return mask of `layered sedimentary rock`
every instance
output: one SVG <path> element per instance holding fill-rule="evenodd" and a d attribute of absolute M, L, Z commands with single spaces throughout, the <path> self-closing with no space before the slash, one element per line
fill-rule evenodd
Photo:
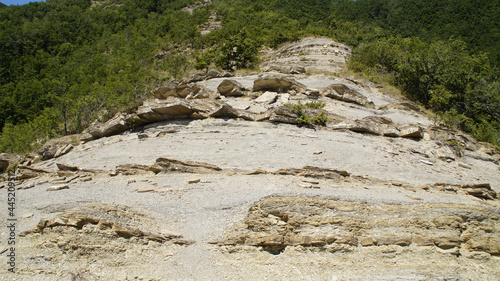
<path fill-rule="evenodd" d="M 425 246 L 435 247 L 444 250 L 452 250 L 458 254 L 469 256 L 478 251 L 494 255 L 500 254 L 500 218 L 494 211 L 487 208 L 458 206 L 449 204 L 408 206 L 392 205 L 381 206 L 366 204 L 341 202 L 315 198 L 287 197 L 267 198 L 251 207 L 247 216 L 219 243 L 226 246 L 230 245 L 236 247 L 245 245 L 260 247 L 273 254 L 279 254 L 287 247 L 301 246 L 314 247 L 321 251 L 333 252 L 338 251 L 358 251 L 360 247 L 378 247 L 392 245 L 402 247 L 412 246 L 416 247 Z"/>

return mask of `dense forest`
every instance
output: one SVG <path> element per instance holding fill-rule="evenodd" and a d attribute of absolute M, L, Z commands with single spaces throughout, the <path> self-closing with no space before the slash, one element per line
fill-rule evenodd
<path fill-rule="evenodd" d="M 118 111 L 125 111 L 135 106 L 151 94 L 151 90 L 167 80 L 181 78 L 194 68 L 200 71 L 213 67 L 231 70 L 256 67 L 259 51 L 263 46 L 274 47 L 310 35 L 327 36 L 353 47 L 353 56 L 349 64 L 350 68 L 377 82 L 390 83 L 400 88 L 402 93 L 434 111 L 442 122 L 473 134 L 480 140 L 500 144 L 500 83 L 498 79 L 500 58 L 500 2 L 484 0 L 359 0 L 355 1 L 309 0 L 213 0 L 212 4 L 194 10 L 192 14 L 180 9 L 198 1 L 182 0 L 112 0 L 99 2 L 87 0 L 49 0 L 20 6 L 0 6 L 0 151 L 27 153 L 49 137 L 77 133 L 96 120 L 105 120 Z M 209 19 L 210 10 L 216 10 L 224 28 L 201 36 L 199 25 Z"/>

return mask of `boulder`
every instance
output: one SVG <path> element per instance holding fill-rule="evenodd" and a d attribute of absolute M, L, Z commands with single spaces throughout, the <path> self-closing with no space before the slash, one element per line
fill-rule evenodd
<path fill-rule="evenodd" d="M 245 94 L 243 92 L 245 89 L 242 84 L 236 81 L 228 79 L 225 79 L 225 80 L 221 82 L 217 89 L 220 94 L 224 96 L 232 96 L 237 97 L 242 96 Z"/>
<path fill-rule="evenodd" d="M 194 112 L 189 102 L 185 100 L 177 98 L 172 98 L 167 100 L 157 100 L 159 99 L 145 101 L 142 106 L 138 107 L 137 114 L 145 123 L 149 123 L 178 118 L 187 118 Z"/>
<path fill-rule="evenodd" d="M 288 103 L 290 99 L 290 94 L 286 93 L 285 93 L 279 95 L 277 101 L 276 101 L 278 105 L 282 105 Z"/>
<path fill-rule="evenodd" d="M 293 112 L 287 107 L 283 106 L 279 106 L 279 107 L 274 108 L 269 118 L 270 122 L 275 122 L 293 124 L 298 124 L 297 118 L 298 119 L 299 118 L 298 114 Z"/>
<path fill-rule="evenodd" d="M 151 108 L 154 112 L 158 113 L 167 118 L 164 119 L 177 118 L 187 118 L 193 111 L 189 103 L 183 100 L 177 99 L 177 100 L 166 102 L 168 103 L 159 102 L 152 106 Z"/>
<path fill-rule="evenodd" d="M 400 133 L 400 132 L 397 128 L 390 126 L 388 126 L 382 130 L 382 135 L 386 137 L 399 137 Z"/>
<path fill-rule="evenodd" d="M 344 84 L 333 84 L 324 88 L 321 91 L 324 96 L 328 97 L 342 101 L 356 104 L 368 107 L 374 107 L 374 103 L 361 94 L 357 91 Z"/>
<path fill-rule="evenodd" d="M 253 91 L 269 91 L 281 93 L 286 92 L 293 90 L 297 92 L 305 92 L 306 86 L 292 79 L 281 77 L 265 77 L 254 80 Z"/>
<path fill-rule="evenodd" d="M 85 142 L 96 139 L 102 137 L 101 131 L 102 123 L 95 121 L 97 122 L 94 122 L 86 129 L 81 133 L 79 137 L 80 139 L 81 140 Z"/>
<path fill-rule="evenodd" d="M 122 113 L 116 113 L 115 116 L 103 124 L 101 128 L 101 133 L 100 131 L 101 136 L 109 136 L 117 134 L 122 132 L 130 128 L 126 121 L 126 115 Z"/>
<path fill-rule="evenodd" d="M 135 118 L 128 118 L 129 124 L 135 124 L 139 125 L 166 120 L 169 118 L 153 110 L 153 108 L 158 107 L 159 107 L 160 100 L 155 100 L 157 101 L 146 101 L 142 104 L 144 105 L 139 106 L 136 113 L 135 114 L 137 115 L 137 119 Z M 140 121 L 134 123 L 133 121 L 138 119 Z"/>
<path fill-rule="evenodd" d="M 16 154 L 12 153 L 0 153 L 0 173 L 2 173 L 6 171 L 10 165 L 21 162 L 22 157 Z"/>
<path fill-rule="evenodd" d="M 30 167 L 26 167 L 20 166 L 17 172 L 16 179 L 19 180 L 23 180 L 28 179 L 35 178 L 39 176 L 40 172 L 29 168 Z"/>
<path fill-rule="evenodd" d="M 315 89 L 308 89 L 310 88 L 306 89 L 305 95 L 309 97 L 310 98 L 318 98 L 321 94 L 319 90 Z"/>
<path fill-rule="evenodd" d="M 302 74 L 306 73 L 306 71 L 305 67 L 301 66 L 292 66 L 287 70 L 289 70 L 289 74 Z"/>
<path fill-rule="evenodd" d="M 35 151 L 35 153 L 41 156 L 42 160 L 46 160 L 51 159 L 57 156 L 58 157 L 68 152 L 74 147 L 70 144 L 74 143 L 79 142 L 80 139 L 78 135 L 71 135 L 65 136 L 60 138 L 52 139 L 48 141 L 40 148 Z"/>
<path fill-rule="evenodd" d="M 256 114 L 243 110 L 237 110 L 237 118 L 241 118 L 245 120 L 252 121 L 263 121 L 261 120 L 267 119 L 266 118 L 260 115 Z"/>
<path fill-rule="evenodd" d="M 422 128 L 418 126 L 412 125 L 408 125 L 403 127 L 398 128 L 400 132 L 399 136 L 405 138 L 413 138 L 420 139 L 424 137 L 424 133 Z"/>
<path fill-rule="evenodd" d="M 380 127 L 375 124 L 370 122 L 365 122 L 358 120 L 354 121 L 344 121 L 334 124 L 330 125 L 329 127 L 335 130 L 349 130 L 355 132 L 362 133 L 366 133 L 376 135 L 382 135 L 382 131 Z"/>
<path fill-rule="evenodd" d="M 266 91 L 266 92 L 262 94 L 262 95 L 255 99 L 255 102 L 265 104 L 270 104 L 275 103 L 278 97 L 278 93 L 274 92 L 270 92 Z"/>
<path fill-rule="evenodd" d="M 56 165 L 60 171 L 77 171 L 80 169 L 76 166 L 74 166 L 66 164 L 60 163 L 56 163 Z"/>
<path fill-rule="evenodd" d="M 166 99 L 169 97 L 185 98 L 194 91 L 194 84 L 187 84 L 175 81 L 171 82 L 169 82 L 167 86 L 164 86 L 159 88 L 155 91 L 154 96 L 159 99 Z"/>
<path fill-rule="evenodd" d="M 210 113 L 209 114 L 210 117 L 215 117 L 222 118 L 226 117 L 227 118 L 237 118 L 238 116 L 238 111 L 229 105 L 225 104 L 220 105 L 217 109 Z"/>
<path fill-rule="evenodd" d="M 191 93 L 185 98 L 188 99 L 215 99 L 220 98 L 220 94 L 200 85 L 196 85 L 191 89 L 193 89 L 192 93 Z"/>
<path fill-rule="evenodd" d="M 67 144 L 67 145 L 62 147 L 58 150 L 54 156 L 54 158 L 57 158 L 68 153 L 73 149 L 73 145 L 71 144 Z"/>
<path fill-rule="evenodd" d="M 207 71 L 207 72 L 204 76 L 204 80 L 206 80 L 216 78 L 221 78 L 232 77 L 235 75 L 230 72 L 216 69 L 211 69 Z"/>

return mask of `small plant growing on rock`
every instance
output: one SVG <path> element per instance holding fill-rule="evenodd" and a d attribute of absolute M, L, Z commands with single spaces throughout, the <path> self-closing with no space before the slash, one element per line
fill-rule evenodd
<path fill-rule="evenodd" d="M 445 141 L 450 145 L 450 147 L 457 153 L 455 154 L 461 155 L 464 148 L 460 142 L 458 140 L 454 139 L 449 139 Z"/>
<path fill-rule="evenodd" d="M 315 124 L 318 125 L 325 126 L 328 121 L 328 117 L 324 111 L 321 112 L 313 116 L 310 113 L 311 110 L 308 113 L 308 109 L 316 110 L 325 107 L 326 103 L 318 101 L 314 101 L 312 102 L 308 102 L 304 104 L 300 102 L 297 104 L 286 103 L 284 106 L 290 109 L 294 113 L 296 113 L 299 117 L 295 120 L 301 125 L 311 125 Z"/>

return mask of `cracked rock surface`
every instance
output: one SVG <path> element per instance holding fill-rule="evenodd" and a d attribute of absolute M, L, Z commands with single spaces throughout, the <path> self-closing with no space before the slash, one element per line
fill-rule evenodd
<path fill-rule="evenodd" d="M 106 123 L 95 123 L 82 134 L 51 141 L 34 156 L 0 155 L 2 171 L 19 161 L 16 185 L 17 253 L 17 275 L 9 275 L 5 267 L 0 267 L 0 280 L 398 280 L 496 280 L 500 274 L 500 186 L 499 151 L 463 133 L 438 126 L 415 104 L 388 92 L 381 86 L 355 78 L 328 74 L 343 70 L 351 49 L 325 38 L 307 38 L 267 52 L 261 68 L 266 72 L 235 75 L 214 71 L 157 88 L 156 97 L 146 101 L 134 111 L 118 114 Z M 326 105 L 320 109 L 329 117 L 325 126 L 299 126 L 298 115 L 283 105 L 318 101 Z M 7 228 L 1 228 L 0 252 L 6 249 Z M 1 200 L 6 207 L 7 181 L 0 183 Z M 7 257 L 0 254 L 0 264 L 6 264 Z M 6 211 L 0 214 L 5 221 Z"/>

